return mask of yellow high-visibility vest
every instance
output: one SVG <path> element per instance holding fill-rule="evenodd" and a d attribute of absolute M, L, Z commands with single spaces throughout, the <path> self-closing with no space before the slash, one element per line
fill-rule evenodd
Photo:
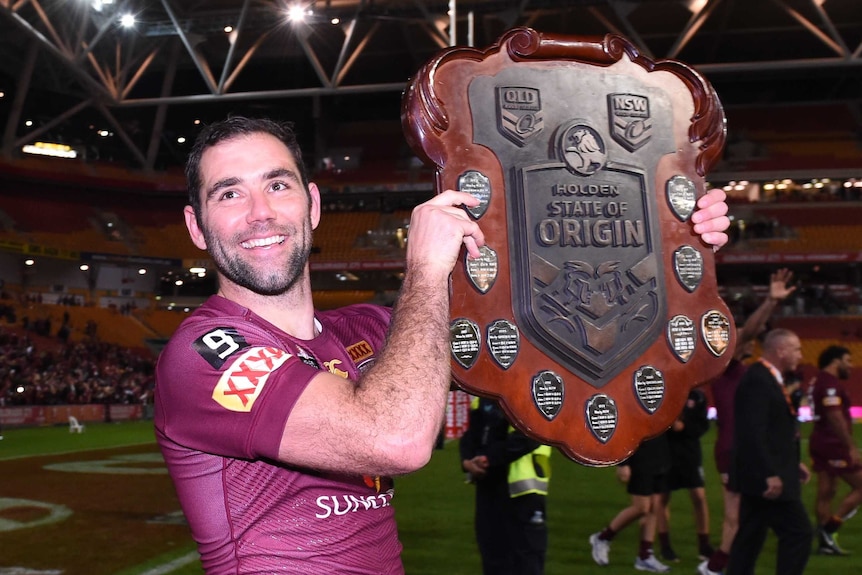
<path fill-rule="evenodd" d="M 517 497 L 533 493 L 547 496 L 551 471 L 550 464 L 551 446 L 541 444 L 538 448 L 516 460 L 509 465 L 508 482 L 510 497 Z"/>

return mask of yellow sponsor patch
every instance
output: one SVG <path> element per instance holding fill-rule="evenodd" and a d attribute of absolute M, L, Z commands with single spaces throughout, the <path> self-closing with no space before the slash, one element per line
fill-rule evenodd
<path fill-rule="evenodd" d="M 373 349 L 367 341 L 363 340 L 348 347 L 347 351 L 354 363 L 359 364 L 362 360 L 366 359 L 374 354 Z"/>
<path fill-rule="evenodd" d="M 825 396 L 822 401 L 823 405 L 829 407 L 834 406 L 838 406 L 842 405 L 842 398 L 839 396 Z"/>
<path fill-rule="evenodd" d="M 231 411 L 240 412 L 250 412 L 256 400 L 262 391 L 269 376 L 293 355 L 281 349 L 270 347 L 252 347 L 239 356 L 223 374 L 213 392 L 212 398 L 223 407 Z"/>

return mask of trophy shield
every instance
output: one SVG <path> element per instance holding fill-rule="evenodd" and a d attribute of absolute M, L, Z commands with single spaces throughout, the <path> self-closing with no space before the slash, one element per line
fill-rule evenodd
<path fill-rule="evenodd" d="M 462 190 L 480 199 L 480 205 L 466 210 L 483 228 L 487 243 L 478 259 L 468 258 L 464 249 L 451 277 L 452 369 L 454 382 L 470 393 L 497 398 L 513 424 L 534 439 L 559 447 L 568 457 L 588 465 L 611 465 L 628 457 L 642 440 L 665 431 L 681 412 L 691 388 L 721 374 L 731 357 L 735 338 L 731 313 L 718 294 L 712 248 L 694 234 L 690 220 L 697 198 L 706 192 L 705 173 L 720 156 L 726 134 L 723 110 L 711 85 L 693 70 L 680 62 L 647 60 L 630 41 L 616 35 L 594 38 L 547 35 L 528 28 L 515 28 L 487 49 L 453 48 L 442 51 L 413 77 L 403 97 L 402 125 L 414 152 L 436 167 L 436 190 Z"/>

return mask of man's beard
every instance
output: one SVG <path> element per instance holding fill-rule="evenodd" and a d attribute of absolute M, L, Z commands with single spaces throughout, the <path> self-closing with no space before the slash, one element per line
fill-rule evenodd
<path fill-rule="evenodd" d="M 838 378 L 842 380 L 846 380 L 849 379 L 850 375 L 850 370 L 847 368 L 843 367 L 839 367 L 837 371 Z"/>
<path fill-rule="evenodd" d="M 243 259 L 241 252 L 230 253 L 225 249 L 225 245 L 208 230 L 203 231 L 211 255 L 220 273 L 230 281 L 255 293 L 268 296 L 283 294 L 290 290 L 301 277 L 311 252 L 312 238 L 309 223 L 305 222 L 302 227 L 302 232 L 299 236 L 294 226 L 283 230 L 267 230 L 266 235 L 285 235 L 288 241 L 297 237 L 301 242 L 294 246 L 283 265 L 271 270 L 260 270 Z M 236 237 L 231 240 L 231 244 L 239 246 L 240 240 Z"/>

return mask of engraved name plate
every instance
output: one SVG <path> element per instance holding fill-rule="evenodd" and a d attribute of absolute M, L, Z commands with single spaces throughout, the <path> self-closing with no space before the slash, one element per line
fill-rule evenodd
<path fill-rule="evenodd" d="M 650 414 L 654 413 L 660 406 L 663 400 L 665 392 L 665 384 L 662 372 L 651 366 L 643 366 L 634 373 L 633 379 L 633 383 L 636 395 L 642 407 Z"/>
<path fill-rule="evenodd" d="M 688 362 L 694 352 L 697 339 L 695 323 L 685 315 L 676 315 L 668 322 L 667 331 L 667 339 L 670 346 L 677 358 L 684 363 Z"/>
<path fill-rule="evenodd" d="M 490 246 L 485 245 L 480 248 L 481 254 L 479 258 L 473 259 L 466 255 L 465 263 L 466 273 L 474 287 L 484 294 L 488 292 L 496 280 L 498 272 L 498 260 L 497 253 Z"/>
<path fill-rule="evenodd" d="M 532 381 L 532 394 L 534 402 L 540 413 L 548 420 L 552 420 L 558 415 L 563 403 L 565 390 L 563 381 L 561 377 L 552 371 L 545 370 L 535 375 Z"/>
<path fill-rule="evenodd" d="M 598 394 L 593 396 L 587 401 L 585 409 L 586 421 L 589 428 L 593 435 L 602 443 L 606 443 L 612 436 L 616 429 L 618 421 L 618 413 L 616 405 L 613 399 L 606 395 L 602 394 Z"/>
<path fill-rule="evenodd" d="M 492 357 L 503 369 L 507 369 L 513 364 L 517 357 L 520 346 L 520 338 L 519 331 L 516 325 L 506 320 L 501 319 L 495 321 L 487 327 L 487 344 Z"/>
<path fill-rule="evenodd" d="M 458 191 L 469 193 L 481 201 L 478 206 L 465 208 L 476 219 L 481 218 L 487 210 L 491 196 L 491 189 L 490 180 L 479 171 L 471 170 L 461 175 L 458 180 Z"/>
<path fill-rule="evenodd" d="M 701 324 L 701 328 L 703 339 L 708 349 L 716 356 L 721 356 L 726 350 L 728 346 L 730 337 L 730 322 L 727 316 L 716 310 L 711 310 L 702 317 Z"/>
<path fill-rule="evenodd" d="M 675 175 L 666 182 L 666 192 L 667 200 L 674 214 L 682 221 L 686 221 L 693 212 L 696 204 L 696 188 L 694 183 L 689 178 L 679 175 Z"/>
<path fill-rule="evenodd" d="M 689 292 L 693 292 L 698 286 L 702 279 L 704 270 L 703 259 L 701 253 L 691 246 L 686 245 L 681 247 L 674 252 L 674 257 L 673 264 L 677 279 Z"/>
<path fill-rule="evenodd" d="M 451 322 L 450 327 L 450 348 L 453 359 L 460 365 L 467 369 L 473 366 L 478 357 L 480 349 L 480 333 L 478 325 L 471 320 L 464 318 L 460 318 Z"/>

